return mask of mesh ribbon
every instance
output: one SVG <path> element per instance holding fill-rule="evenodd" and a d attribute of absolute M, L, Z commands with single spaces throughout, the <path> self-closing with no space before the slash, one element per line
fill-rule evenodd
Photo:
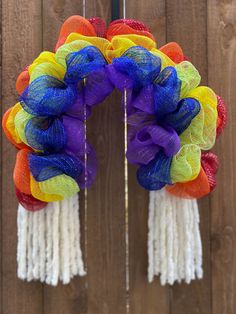
<path fill-rule="evenodd" d="M 95 30 L 93 26 L 89 21 L 84 18 L 80 16 L 75 15 L 68 18 L 63 24 L 61 28 L 58 41 L 56 45 L 55 50 L 57 50 L 65 41 L 69 34 L 73 32 L 88 36 L 96 36 L 96 34 Z"/>
<path fill-rule="evenodd" d="M 183 197 L 200 197 L 210 192 L 210 176 L 201 164 L 201 151 L 211 148 L 215 142 L 217 123 L 217 107 L 216 96 L 213 91 L 206 87 L 198 87 L 201 78 L 197 70 L 184 56 L 182 49 L 175 43 L 170 43 L 158 50 L 153 46 L 149 51 L 139 46 L 136 47 L 126 41 L 127 49 L 119 57 L 112 60 L 112 65 L 108 66 L 108 75 L 115 86 L 123 92 L 126 88 L 126 96 L 129 129 L 127 157 L 130 162 L 140 166 L 137 172 L 138 181 L 146 189 L 159 189 L 166 185 L 171 184 L 170 190 L 177 191 Z M 165 129 L 172 129 L 175 133 L 174 137 L 167 133 L 164 141 L 167 146 L 170 142 L 174 151 L 169 152 L 164 145 L 160 145 L 160 137 Z M 118 27 L 117 34 L 121 34 Z M 218 118 L 218 126 L 221 122 Z"/>
<path fill-rule="evenodd" d="M 32 210 L 40 209 L 48 202 L 63 199 L 72 195 L 82 188 L 92 185 L 96 174 L 97 162 L 95 153 L 89 142 L 85 142 L 84 121 L 90 116 L 93 106 L 103 101 L 115 87 L 122 91 L 126 90 L 126 100 L 129 127 L 127 157 L 130 162 L 138 165 L 137 177 L 140 184 L 146 189 L 155 190 L 168 186 L 168 191 L 180 197 L 200 197 L 212 191 L 216 184 L 215 176 L 218 166 L 218 159 L 213 153 L 201 151 L 211 149 L 226 123 L 227 112 L 223 100 L 207 87 L 199 86 L 201 78 L 196 68 L 188 61 L 179 45 L 173 41 L 158 49 L 155 39 L 146 26 L 139 21 L 128 19 L 113 21 L 106 30 L 105 22 L 99 18 L 86 19 L 79 16 L 72 16 L 65 21 L 61 28 L 55 52 L 43 52 L 17 77 L 16 88 L 21 101 L 8 110 L 3 117 L 3 128 L 9 140 L 20 150 L 17 157 L 14 175 L 17 196 L 22 204 Z M 87 168 L 85 174 L 85 152 L 87 156 Z"/>
<path fill-rule="evenodd" d="M 24 91 L 20 97 L 22 107 L 29 113 L 34 115 L 41 116 L 56 116 L 66 112 L 68 108 L 70 108 L 75 101 L 77 95 L 77 91 L 75 85 L 67 85 L 63 82 L 54 77 L 46 75 L 44 75 L 35 79 Z"/>
<path fill-rule="evenodd" d="M 72 177 L 72 178 L 77 179 L 80 175 L 82 171 L 82 165 L 80 161 L 74 156 L 62 153 L 46 155 L 41 155 L 33 153 L 30 153 L 28 158 L 29 160 L 29 167 L 32 174 L 35 180 L 39 181 L 44 181 L 53 177 L 61 174 L 65 174 Z"/>
<path fill-rule="evenodd" d="M 139 21 L 134 20 L 130 19 L 122 19 L 114 21 L 109 25 L 106 35 L 109 41 L 110 40 L 111 40 L 113 36 L 125 34 L 136 34 L 142 36 L 146 36 L 154 40 L 155 40 L 154 36 L 152 35 L 144 24 Z"/>
<path fill-rule="evenodd" d="M 172 157 L 167 157 L 161 150 L 156 154 L 155 158 L 146 165 L 141 165 L 137 172 L 137 177 L 139 184 L 143 187 L 148 190 L 158 190 L 162 188 L 167 184 L 171 184 L 170 171 L 171 164 L 172 160 Z"/>

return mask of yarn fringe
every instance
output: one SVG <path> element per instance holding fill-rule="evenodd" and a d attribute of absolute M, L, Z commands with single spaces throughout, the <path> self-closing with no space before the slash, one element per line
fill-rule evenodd
<path fill-rule="evenodd" d="M 30 212 L 19 204 L 17 221 L 18 229 L 18 242 L 17 251 L 18 273 L 18 278 L 29 281 L 39 280 L 55 287 L 60 280 L 64 284 L 68 284 L 73 277 L 77 275 L 83 276 L 85 273 L 80 245 L 80 229 L 78 193 L 72 197 L 58 202 L 49 203 L 45 209 L 35 212 Z"/>
<path fill-rule="evenodd" d="M 148 278 L 149 282 L 153 282 L 154 276 L 160 275 L 160 280 L 162 285 L 184 281 L 189 284 L 195 278 L 201 279 L 203 275 L 202 264 L 202 247 L 199 226 L 199 214 L 197 201 L 178 198 L 172 195 L 164 189 L 163 190 L 150 192 L 149 211 L 149 219 L 148 224 L 149 228 L 148 241 L 148 256 L 149 260 L 148 273 Z"/>

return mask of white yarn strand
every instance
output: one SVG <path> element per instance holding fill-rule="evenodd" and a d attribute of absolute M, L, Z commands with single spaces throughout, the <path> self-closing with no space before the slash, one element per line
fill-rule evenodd
<path fill-rule="evenodd" d="M 168 198 L 167 206 L 166 211 L 167 209 L 166 220 L 166 243 L 167 249 L 166 247 L 167 255 L 167 282 L 171 284 L 173 284 L 174 280 L 174 275 L 173 256 L 174 250 L 173 246 L 173 242 L 174 234 L 173 236 L 174 214 L 174 210 L 173 208 L 175 205 L 173 201 L 172 203 L 170 198 Z"/>
<path fill-rule="evenodd" d="M 61 245 L 60 249 L 61 269 L 60 279 L 61 279 L 64 284 L 65 284 L 69 283 L 70 279 L 70 275 L 69 256 L 69 243 L 68 222 L 68 216 L 70 209 L 68 208 L 68 204 L 67 200 L 62 200 L 61 203 L 60 208 L 61 212 L 60 219 L 60 241 Z"/>
<path fill-rule="evenodd" d="M 161 284 L 172 284 L 183 280 L 189 284 L 194 278 L 202 278 L 203 273 L 202 268 L 202 249 L 199 225 L 199 214 L 197 200 L 189 200 L 178 198 L 170 194 L 164 189 L 163 190 L 150 192 L 148 228 L 149 226 L 148 241 L 148 256 L 149 260 L 148 271 L 148 279 L 150 283 L 156 275 L 160 275 Z"/>
<path fill-rule="evenodd" d="M 173 213 L 173 219 L 172 217 L 173 223 L 173 280 L 172 284 L 174 283 L 175 277 L 177 281 L 179 281 L 178 270 L 178 252 L 179 240 L 179 236 L 177 226 L 177 211 L 176 209 L 177 203 L 175 198 L 175 203 L 173 209 L 172 207 Z"/>
<path fill-rule="evenodd" d="M 45 280 L 47 284 L 51 284 L 52 278 L 52 255 L 53 251 L 52 246 L 53 245 L 52 240 L 52 220 L 53 208 L 53 204 L 51 203 L 49 203 L 45 209 L 44 209 L 46 214 L 45 216 L 46 222 L 45 220 L 46 226 L 45 232 L 46 236 L 46 278 Z"/>
<path fill-rule="evenodd" d="M 164 205 L 162 209 L 162 211 L 160 211 L 160 262 L 161 260 L 160 269 L 160 277 L 161 283 L 162 285 L 166 284 L 167 272 L 167 264 L 166 245 L 166 214 L 167 210 L 166 209 L 166 205 L 167 205 L 162 196 L 162 194 L 160 194 L 160 198 L 157 204 L 157 206 L 162 206 L 162 204 Z"/>
<path fill-rule="evenodd" d="M 196 275 L 198 279 L 202 279 L 203 275 L 202 262 L 202 245 L 200 232 L 199 225 L 200 221 L 199 212 L 198 208 L 197 201 L 193 201 L 192 204 L 193 209 L 194 213 L 194 238 L 195 240 L 194 253 L 195 267 Z"/>
<path fill-rule="evenodd" d="M 26 279 L 27 269 L 27 242 L 28 216 L 26 210 L 19 203 L 17 218 L 18 241 L 17 248 L 17 252 L 18 272 L 17 271 L 18 275 L 19 278 L 24 280 Z"/>
<path fill-rule="evenodd" d="M 26 241 L 27 247 L 27 281 L 31 281 L 34 277 L 33 276 L 33 246 L 32 248 L 33 242 L 32 244 L 33 240 L 33 213 L 31 212 L 30 211 L 28 216 L 27 233 L 27 243 Z"/>
<path fill-rule="evenodd" d="M 154 237 L 154 242 L 153 240 L 154 246 L 154 271 L 155 275 L 159 275 L 160 271 L 161 258 L 160 255 L 161 245 L 160 238 L 161 240 L 160 233 L 160 215 L 159 206 L 157 205 L 160 200 L 158 199 L 157 195 L 154 190 L 153 192 L 154 198 L 154 219 L 153 223 Z"/>
<path fill-rule="evenodd" d="M 76 271 L 76 251 L 75 232 L 75 221 L 76 217 L 74 220 L 75 214 L 75 212 L 73 198 L 71 201 L 70 210 L 68 226 L 69 228 L 69 233 L 70 241 L 69 239 L 70 247 L 70 275 L 71 279 L 77 272 Z"/>
<path fill-rule="evenodd" d="M 44 222 L 46 221 L 46 214 L 44 210 L 41 210 L 37 213 L 38 217 L 38 225 L 39 223 L 38 229 L 39 235 L 38 233 L 39 247 L 39 267 L 40 281 L 44 283 L 45 279 L 46 271 L 45 273 L 46 267 L 45 263 L 46 257 L 45 251 L 46 247 L 46 242 L 45 227 L 46 227 Z"/>
<path fill-rule="evenodd" d="M 39 236 L 38 213 L 33 214 L 32 212 L 33 227 L 32 238 L 32 263 L 33 267 L 32 268 L 33 274 L 33 278 L 38 279 L 39 279 L 39 241 Z"/>
<path fill-rule="evenodd" d="M 72 200 L 73 202 L 74 215 L 75 229 L 75 253 L 77 266 L 77 270 L 76 274 L 79 274 L 80 276 L 84 276 L 86 273 L 84 269 L 84 266 L 82 257 L 82 253 L 80 245 L 80 229 L 79 210 L 79 203 L 78 194 L 76 194 L 73 198 Z"/>
<path fill-rule="evenodd" d="M 67 284 L 76 275 L 84 276 L 85 274 L 80 243 L 80 233 L 79 210 L 78 196 L 77 194 L 69 199 L 58 202 L 49 203 L 44 209 L 36 212 L 31 212 L 19 205 L 17 219 L 18 235 L 17 256 L 18 268 L 17 272 L 19 278 L 28 281 L 41 279 L 39 281 L 52 285 L 57 285 L 60 279 L 63 284 Z"/>
<path fill-rule="evenodd" d="M 155 192 L 151 191 L 153 192 L 150 192 L 149 209 L 148 228 L 149 228 L 148 241 L 148 254 L 149 258 L 148 271 L 148 281 L 151 282 L 152 282 L 155 274 L 154 269 L 154 228 L 153 224 L 155 220 L 154 214 L 155 198 Z"/>
<path fill-rule="evenodd" d="M 59 244 L 59 235 L 60 229 L 59 231 L 60 204 L 62 202 L 54 202 L 53 201 L 51 210 L 52 214 L 52 227 L 51 225 L 52 231 L 52 253 L 51 257 L 52 259 L 51 280 L 50 284 L 55 286 L 58 283 L 60 267 Z"/>
<path fill-rule="evenodd" d="M 177 230 L 179 240 L 178 253 L 178 267 L 177 265 L 178 271 L 178 281 L 181 282 L 185 277 L 185 265 L 184 250 L 183 248 L 185 247 L 184 238 L 185 240 L 184 233 L 184 228 L 183 217 L 184 207 L 183 209 L 181 205 L 178 201 L 176 202 Z"/>

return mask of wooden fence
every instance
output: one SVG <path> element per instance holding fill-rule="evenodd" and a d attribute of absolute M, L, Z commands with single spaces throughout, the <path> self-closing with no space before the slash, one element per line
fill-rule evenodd
<path fill-rule="evenodd" d="M 201 72 L 203 84 L 208 84 L 228 102 L 229 122 L 227 129 L 217 144 L 216 150 L 221 160 L 217 189 L 210 197 L 200 201 L 201 213 L 201 229 L 204 248 L 204 279 L 188 285 L 160 286 L 158 278 L 153 284 L 148 284 L 146 276 L 147 262 L 147 220 L 148 194 L 136 184 L 134 167 L 129 167 L 129 267 L 130 289 L 126 292 L 124 184 L 124 127 L 122 121 L 121 96 L 116 92 L 103 103 L 97 107 L 88 123 L 88 135 L 98 154 L 100 166 L 96 182 L 88 194 L 88 210 L 85 216 L 82 194 L 81 199 L 82 231 L 82 245 L 88 272 L 87 277 L 74 279 L 71 284 L 54 288 L 38 283 L 24 283 L 16 278 L 16 211 L 17 205 L 12 180 L 12 172 L 15 159 L 15 151 L 2 135 L 2 145 L 1 163 L 2 167 L 1 190 L 1 231 L 0 235 L 1 247 L 1 314 L 37 314 L 41 313 L 70 314 L 125 314 L 127 303 L 131 314 L 236 314 L 236 176 L 236 147 L 234 133 L 236 129 L 236 0 L 126 0 L 126 16 L 132 18 L 139 19 L 148 24 L 158 40 L 158 46 L 170 41 L 178 41 L 187 55 Z M 18 73 L 43 50 L 50 50 L 54 47 L 60 25 L 66 17 L 76 14 L 82 14 L 82 1 L 77 0 L 1 0 L 1 97 L 1 112 L 16 103 L 15 81 Z M 109 22 L 111 18 L 111 5 L 109 0 L 86 0 L 86 17 L 99 16 Z"/>

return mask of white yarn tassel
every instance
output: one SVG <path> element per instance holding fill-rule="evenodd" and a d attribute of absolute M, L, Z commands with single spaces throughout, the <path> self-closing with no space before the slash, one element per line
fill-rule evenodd
<path fill-rule="evenodd" d="M 78 195 L 77 194 L 69 199 L 58 202 L 49 203 L 44 209 L 36 212 L 32 212 L 28 211 L 19 204 L 17 221 L 18 233 L 17 262 L 18 262 L 18 278 L 29 281 L 34 280 L 38 280 L 54 286 L 61 280 L 63 284 L 68 284 L 75 275 L 83 276 L 85 274 L 80 245 L 80 232 L 79 209 Z"/>
<path fill-rule="evenodd" d="M 197 200 L 189 200 L 175 197 L 169 193 L 164 189 L 163 190 L 150 192 L 149 209 L 149 219 L 148 224 L 149 228 L 148 241 L 148 256 L 149 260 L 148 275 L 149 282 L 153 281 L 155 275 L 160 275 L 161 284 L 172 284 L 177 281 L 179 282 L 184 281 L 188 283 L 195 278 L 202 278 L 203 274 L 202 265 L 202 249 L 199 225 L 199 214 Z"/>

